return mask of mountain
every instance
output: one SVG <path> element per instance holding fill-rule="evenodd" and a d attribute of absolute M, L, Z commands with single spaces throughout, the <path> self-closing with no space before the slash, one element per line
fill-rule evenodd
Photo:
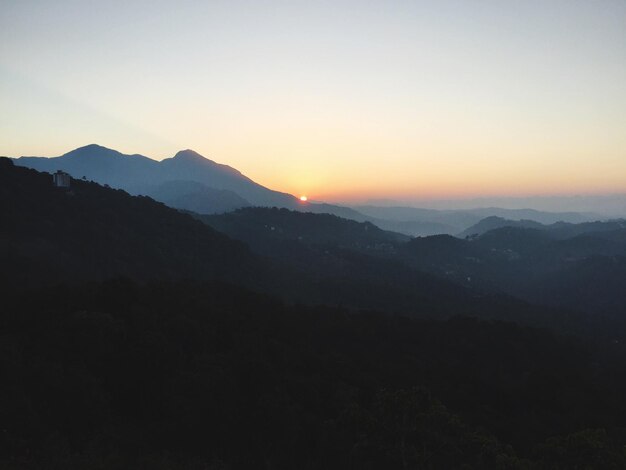
<path fill-rule="evenodd" d="M 90 180 L 116 188 L 124 189 L 131 192 L 140 185 L 151 184 L 156 184 L 160 182 L 159 171 L 159 162 L 138 154 L 126 155 L 114 150 L 93 144 L 73 150 L 59 157 L 48 158 L 40 157 L 22 157 L 14 160 L 16 165 L 30 168 L 51 173 L 61 170 L 70 174 L 73 178 Z"/>
<path fill-rule="evenodd" d="M 426 312 L 435 317 L 448 315 L 450 311 L 477 311 L 482 300 L 473 298 L 472 292 L 446 280 L 441 280 L 408 267 L 397 257 L 398 247 L 409 239 L 404 235 L 382 230 L 367 221 L 361 223 L 328 214 L 318 214 L 273 208 L 244 208 L 231 213 L 215 215 L 194 215 L 212 228 L 247 244 L 253 252 L 273 267 L 270 292 L 296 302 L 333 305 L 400 312 L 410 315 L 420 315 Z M 495 310 L 485 306 L 483 313 Z"/>
<path fill-rule="evenodd" d="M 581 223 L 602 218 L 598 214 L 583 212 L 556 212 L 542 211 L 534 209 L 511 209 L 495 207 L 482 207 L 480 208 L 468 209 L 467 212 L 475 215 L 478 217 L 483 218 L 490 216 L 494 216 L 516 220 L 530 220 L 545 224 L 549 224 L 558 222 Z"/>
<path fill-rule="evenodd" d="M 94 144 L 76 149 L 61 156 L 52 158 L 36 157 L 23 157 L 15 159 L 16 164 L 41 171 L 52 172 L 62 170 L 79 179 L 84 178 L 125 190 L 132 194 L 159 194 L 159 185 L 170 182 L 187 182 L 199 183 L 216 190 L 225 190 L 233 192 L 250 204 L 262 206 L 298 207 L 298 200 L 289 194 L 273 191 L 260 185 L 229 166 L 220 164 L 206 158 L 191 150 L 180 151 L 174 157 L 158 161 L 139 155 L 128 155 Z"/>
<path fill-rule="evenodd" d="M 0 212 L 2 216 L 0 227 L 0 278 L 6 283 L 17 286 L 73 280 L 104 279 L 115 276 L 126 276 L 138 279 L 224 279 L 248 282 L 256 277 L 257 261 L 242 243 L 232 240 L 188 216 L 146 197 L 134 197 L 123 191 L 106 188 L 94 183 L 73 179 L 70 191 L 54 186 L 50 175 L 14 165 L 10 159 L 0 159 Z"/>
<path fill-rule="evenodd" d="M 583 311 L 596 316 L 596 324 L 609 324 L 609 319 L 626 325 L 626 319 L 623 315 L 624 290 L 623 286 L 626 261 L 626 228 L 615 228 L 623 225 L 623 220 L 603 223 L 567 224 L 560 223 L 534 228 L 519 226 L 506 226 L 493 229 L 469 239 L 464 239 L 442 236 L 416 238 L 400 247 L 399 256 L 416 269 L 436 275 L 484 292 L 502 292 L 531 302 Z"/>
<path fill-rule="evenodd" d="M 610 236 L 610 233 L 617 233 L 622 229 L 626 228 L 626 219 L 618 219 L 603 221 L 594 221 L 579 223 L 571 223 L 560 221 L 549 224 L 540 223 L 533 220 L 512 220 L 501 217 L 491 216 L 481 220 L 476 224 L 466 229 L 456 236 L 463 238 L 478 236 L 495 229 L 505 227 L 530 228 L 544 231 L 552 237 L 563 239 L 570 238 L 578 235 L 591 234 L 606 236 Z"/>
<path fill-rule="evenodd" d="M 479 220 L 476 216 L 466 211 L 440 210 L 398 206 L 383 206 L 363 205 L 353 207 L 357 210 L 369 216 L 405 224 L 414 223 L 433 226 L 439 232 L 433 233 L 415 233 L 414 236 L 421 236 L 439 234 L 455 234 Z"/>
<path fill-rule="evenodd" d="M 452 210 L 441 210 L 410 207 L 361 205 L 363 206 L 354 206 L 354 209 L 371 218 L 381 221 L 380 226 L 386 229 L 398 231 L 413 236 L 424 236 L 440 234 L 457 235 L 487 217 L 495 217 L 518 221 L 525 220 L 543 223 L 554 223 L 560 221 L 575 223 L 585 222 L 599 218 L 595 215 L 572 212 L 547 212 L 530 209 L 505 209 L 496 207 Z"/>
<path fill-rule="evenodd" d="M 410 237 L 397 233 L 382 230 L 369 222 L 359 222 L 324 213 L 320 214 L 290 211 L 286 209 L 268 208 L 245 208 L 230 213 L 208 216 L 196 216 L 201 220 L 217 230 L 237 239 L 245 241 L 252 246 L 258 246 L 263 242 L 273 242 L 282 243 L 295 241 L 305 246 L 328 246 L 341 249 L 347 249 L 369 253 L 385 253 L 395 252 L 398 244 L 409 241 Z"/>
<path fill-rule="evenodd" d="M 182 180 L 200 182 L 212 188 L 232 191 L 254 205 L 262 206 L 291 207 L 297 207 L 299 202 L 294 196 L 268 189 L 253 181 L 228 165 L 219 164 L 206 158 L 191 150 L 185 150 L 177 153 L 173 158 L 162 160 L 159 164 L 161 181 Z"/>
<path fill-rule="evenodd" d="M 538 222 L 531 220 L 511 220 L 496 216 L 490 216 L 481 220 L 457 235 L 458 237 L 463 238 L 481 235 L 491 230 L 504 227 L 515 227 L 541 229 L 545 226 Z"/>
<path fill-rule="evenodd" d="M 171 207 L 191 211 L 202 214 L 218 214 L 233 211 L 240 208 L 250 206 L 249 202 L 230 190 L 218 190 L 193 181 L 168 181 L 157 185 L 151 186 L 143 191 L 146 195 Z"/>
<path fill-rule="evenodd" d="M 21 157 L 14 160 L 17 165 L 52 173 L 58 170 L 66 171 L 74 178 L 90 180 L 124 190 L 136 195 L 147 195 L 172 207 L 207 214 L 222 213 L 248 206 L 277 207 L 312 213 L 326 213 L 361 222 L 368 221 L 386 230 L 398 232 L 411 236 L 422 236 L 438 234 L 457 234 L 486 216 L 496 216 L 514 218 L 526 218 L 545 223 L 558 221 L 577 222 L 588 219 L 586 215 L 574 213 L 548 213 L 530 210 L 511 210 L 494 208 L 457 211 L 442 211 L 405 207 L 390 207 L 360 206 L 353 208 L 330 204 L 313 202 L 303 203 L 291 195 L 268 189 L 250 179 L 234 168 L 214 162 L 189 149 L 178 152 L 174 157 L 156 161 L 141 155 L 126 155 L 114 150 L 92 144 L 53 158 L 33 157 Z"/>
<path fill-rule="evenodd" d="M 231 213 L 214 215 L 194 215 L 200 220 L 233 238 L 245 242 L 254 253 L 272 265 L 274 288 L 270 292 L 300 303 L 333 305 L 393 312 L 414 316 L 426 315 L 433 318 L 446 318 L 452 312 L 486 318 L 500 318 L 537 326 L 547 326 L 577 334 L 584 334 L 588 329 L 588 314 L 539 308 L 509 296 L 515 289 L 506 289 L 509 283 L 516 286 L 518 272 L 510 273 L 509 258 L 514 254 L 506 249 L 500 251 L 447 235 L 410 239 L 401 234 L 382 230 L 368 222 L 359 223 L 326 214 L 303 213 L 284 209 L 245 208 Z M 509 273 L 503 282 L 497 282 L 501 272 Z M 602 334 L 609 334 L 605 327 Z"/>

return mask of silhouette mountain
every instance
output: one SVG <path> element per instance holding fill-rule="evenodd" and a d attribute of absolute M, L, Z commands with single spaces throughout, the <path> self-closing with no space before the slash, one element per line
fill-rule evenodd
<path fill-rule="evenodd" d="M 469 239 L 460 239 L 447 236 L 439 236 L 416 238 L 400 247 L 399 255 L 415 268 L 485 292 L 503 292 L 533 302 L 575 309 L 623 322 L 623 306 L 626 301 L 623 283 L 626 260 L 626 227 L 620 228 L 625 222 L 617 221 L 577 224 L 566 224 L 560 223 L 534 228 L 511 226 L 500 227 Z"/>
<path fill-rule="evenodd" d="M 83 178 L 124 190 L 135 195 L 147 195 L 172 207 L 208 214 L 221 213 L 249 206 L 277 207 L 312 213 L 326 213 L 361 222 L 368 221 L 384 229 L 415 236 L 442 234 L 457 234 L 486 216 L 495 215 L 511 218 L 527 218 L 541 222 L 550 223 L 558 221 L 576 222 L 590 220 L 586 214 L 570 213 L 551 213 L 529 210 L 511 210 L 494 208 L 457 211 L 442 211 L 404 207 L 386 207 L 364 206 L 352 208 L 332 204 L 308 202 L 303 203 L 291 195 L 271 190 L 255 182 L 232 167 L 215 162 L 189 149 L 178 152 L 174 157 L 156 161 L 141 155 L 127 155 L 92 143 L 55 158 L 33 157 L 23 157 L 13 160 L 18 165 L 52 173 L 58 170 L 66 171 L 75 178 Z"/>
<path fill-rule="evenodd" d="M 457 236 L 463 238 L 481 235 L 491 230 L 504 227 L 516 227 L 542 229 L 544 226 L 538 222 L 531 220 L 511 220 L 496 216 L 491 216 L 481 220 L 476 224 L 466 229 Z"/>
<path fill-rule="evenodd" d="M 234 192 L 229 190 L 218 190 L 197 182 L 191 181 L 169 181 L 153 186 L 144 191 L 146 195 L 169 206 L 174 208 L 187 210 L 202 214 L 218 214 L 233 211 L 240 208 L 250 206 L 251 204 Z"/>
<path fill-rule="evenodd" d="M 481 220 L 476 224 L 466 229 L 457 235 L 462 238 L 469 237 L 473 237 L 484 234 L 491 230 L 506 227 L 529 228 L 540 230 L 545 232 L 554 238 L 566 239 L 579 235 L 588 234 L 592 233 L 596 235 L 607 232 L 617 232 L 626 227 L 626 220 L 622 219 L 617 219 L 605 221 L 594 221 L 579 223 L 572 223 L 561 221 L 549 224 L 544 224 L 531 220 L 512 220 L 496 216 L 491 216 Z"/>
<path fill-rule="evenodd" d="M 399 244 L 406 242 L 411 238 L 402 234 L 382 230 L 369 222 L 358 222 L 333 215 L 296 212 L 285 209 L 269 208 L 245 208 L 230 213 L 208 216 L 196 216 L 201 220 L 217 230 L 237 239 L 242 240 L 254 247 L 275 243 L 295 242 L 307 246 L 325 246 L 342 249 L 348 249 L 370 254 L 395 253 Z"/>
<path fill-rule="evenodd" d="M 480 233 L 500 226 L 509 225 L 514 221 L 532 221 L 546 224 L 550 224 L 561 221 L 572 223 L 580 223 L 598 219 L 600 217 L 593 214 L 570 212 L 548 212 L 529 209 L 509 209 L 493 207 L 485 208 L 450 210 L 441 210 L 396 206 L 377 206 L 366 205 L 353 207 L 366 216 L 382 221 L 378 225 L 386 229 L 397 231 L 414 236 L 425 236 L 439 234 L 457 235 L 486 218 L 497 217 L 493 220 L 507 219 L 507 224 L 494 224 L 481 230 L 481 227 L 469 229 L 471 233 Z M 467 233 L 458 236 L 466 237 Z"/>
<path fill-rule="evenodd" d="M 107 184 L 115 188 L 123 189 L 133 194 L 159 194 L 159 184 L 175 181 L 186 181 L 200 183 L 212 189 L 232 191 L 249 203 L 239 207 L 251 204 L 261 206 L 271 206 L 295 208 L 298 204 L 297 199 L 291 195 L 271 190 L 258 184 L 231 167 L 214 162 L 191 150 L 180 151 L 173 157 L 158 162 L 142 155 L 126 155 L 114 150 L 93 144 L 69 152 L 59 157 L 48 158 L 42 157 L 22 157 L 15 160 L 17 165 L 48 172 L 63 170 L 75 178 L 84 178 L 103 184 Z"/>

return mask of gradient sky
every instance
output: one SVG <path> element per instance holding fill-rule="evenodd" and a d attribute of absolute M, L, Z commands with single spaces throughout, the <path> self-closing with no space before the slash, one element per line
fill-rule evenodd
<path fill-rule="evenodd" d="M 230 165 L 268 187 L 317 199 L 400 198 L 441 198 L 626 192 L 626 0 L 327 1 L 170 1 L 0 0 L 0 154 L 56 156 L 88 143 L 96 143 L 128 153 L 139 153 L 158 159 L 172 156 L 178 149 L 191 148 L 208 157 Z"/>

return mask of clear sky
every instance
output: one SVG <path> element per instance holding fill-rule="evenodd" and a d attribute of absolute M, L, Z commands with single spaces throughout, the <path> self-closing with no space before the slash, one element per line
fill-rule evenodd
<path fill-rule="evenodd" d="M 0 0 L 0 155 L 59 155 L 81 145 L 96 143 L 128 153 L 139 153 L 158 159 L 172 156 L 178 149 L 191 148 L 212 159 L 231 165 L 268 187 L 317 199 L 384 198 L 437 198 L 626 192 L 626 0 L 300 1 L 175 1 Z"/>

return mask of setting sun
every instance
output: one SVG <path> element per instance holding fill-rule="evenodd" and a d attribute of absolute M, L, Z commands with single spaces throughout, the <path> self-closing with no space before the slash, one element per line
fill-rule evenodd
<path fill-rule="evenodd" d="M 300 199 L 302 202 L 306 202 L 308 199 L 308 197 L 304 195 L 300 197 Z"/>

